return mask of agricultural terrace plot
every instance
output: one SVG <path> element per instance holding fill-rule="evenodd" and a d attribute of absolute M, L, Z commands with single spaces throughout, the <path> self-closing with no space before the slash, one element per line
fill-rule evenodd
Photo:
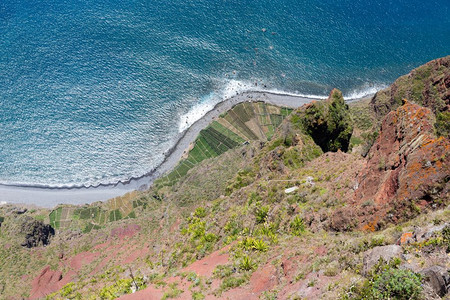
<path fill-rule="evenodd" d="M 292 112 L 292 109 L 279 107 L 267 104 L 263 102 L 246 102 L 237 105 L 214 121 L 206 128 L 200 132 L 192 148 L 189 152 L 187 158 L 183 159 L 171 172 L 164 177 L 158 180 L 156 184 L 168 185 L 172 185 L 180 178 L 187 174 L 188 171 L 198 163 L 209 158 L 215 157 L 248 141 L 253 140 L 267 141 L 271 139 L 276 130 L 284 119 Z"/>
<path fill-rule="evenodd" d="M 60 222 L 62 210 L 64 208 L 60 207 L 54 210 L 49 214 L 50 224 L 53 228 L 58 229 L 60 228 Z"/>
<path fill-rule="evenodd" d="M 137 192 L 131 192 L 123 196 L 114 198 L 104 203 L 99 203 L 82 207 L 61 206 L 51 212 L 49 216 L 51 226 L 52 226 L 56 229 L 61 229 L 76 228 L 81 229 L 85 232 L 100 228 L 108 222 L 112 222 L 126 218 L 135 218 L 136 216 L 134 209 L 145 204 L 143 202 L 136 199 Z"/>

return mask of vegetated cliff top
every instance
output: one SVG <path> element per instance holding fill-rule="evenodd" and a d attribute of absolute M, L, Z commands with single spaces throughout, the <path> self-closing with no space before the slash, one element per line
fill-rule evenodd
<path fill-rule="evenodd" d="M 82 206 L 63 205 L 50 212 L 42 209 L 26 210 L 10 206 L 0 206 L 0 298 L 99 299 L 203 298 L 296 299 L 360 299 L 364 298 L 419 299 L 437 299 L 448 292 L 446 273 L 449 269 L 450 234 L 449 185 L 449 142 L 442 116 L 448 112 L 441 102 L 448 103 L 448 57 L 429 63 L 408 75 L 399 79 L 388 89 L 378 93 L 373 99 L 346 105 L 339 91 L 333 89 L 328 100 L 309 104 L 291 111 L 259 103 L 242 103 L 215 122 L 201 134 L 181 164 L 148 191 L 131 193 L 104 203 Z M 48 223 L 57 230 L 55 236 L 48 235 L 39 222 L 23 231 L 22 224 L 31 218 Z M 415 98 L 397 103 L 398 95 Z"/>
<path fill-rule="evenodd" d="M 432 109 L 434 113 L 450 110 L 450 56 L 446 56 L 429 62 L 411 71 L 410 73 L 400 77 L 389 87 L 381 91 L 377 92 L 371 101 L 371 105 L 377 116 L 381 117 L 385 115 L 390 111 L 394 110 L 402 104 L 402 100 L 405 99 L 428 108 Z"/>

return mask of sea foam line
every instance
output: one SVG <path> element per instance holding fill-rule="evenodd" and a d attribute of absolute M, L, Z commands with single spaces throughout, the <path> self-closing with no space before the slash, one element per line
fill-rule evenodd
<path fill-rule="evenodd" d="M 320 100 L 327 99 L 329 95 L 320 95 L 296 93 L 288 92 L 276 89 L 261 89 L 251 83 L 232 79 L 225 84 L 224 88 L 216 92 L 212 92 L 207 96 L 202 99 L 202 101 L 195 105 L 186 113 L 180 116 L 179 125 L 179 133 L 183 132 L 204 116 L 215 107 L 215 105 L 232 97 L 245 92 L 263 92 L 281 95 L 306 98 L 314 100 Z M 387 85 L 381 84 L 366 84 L 361 87 L 363 88 L 356 89 L 344 95 L 344 100 L 355 100 L 375 93 L 378 91 L 387 87 Z"/>

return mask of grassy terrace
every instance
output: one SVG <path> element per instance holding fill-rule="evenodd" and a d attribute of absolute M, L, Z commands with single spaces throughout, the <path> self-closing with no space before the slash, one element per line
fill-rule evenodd
<path fill-rule="evenodd" d="M 144 204 L 138 200 L 136 192 L 132 192 L 123 196 L 114 198 L 104 203 L 97 205 L 91 205 L 83 207 L 61 206 L 52 211 L 49 215 L 50 225 L 56 229 L 81 228 L 85 233 L 89 232 L 93 229 L 98 229 L 102 227 L 107 223 L 129 218 L 134 218 L 136 217 L 134 209 Z"/>
<path fill-rule="evenodd" d="M 173 185 L 180 178 L 187 174 L 190 169 L 203 160 L 217 156 L 246 142 L 252 140 L 269 141 L 285 117 L 291 113 L 293 109 L 279 107 L 261 102 L 246 102 L 237 105 L 214 121 L 206 128 L 200 132 L 186 158 L 182 159 L 178 165 L 168 174 L 155 183 L 159 185 Z"/>

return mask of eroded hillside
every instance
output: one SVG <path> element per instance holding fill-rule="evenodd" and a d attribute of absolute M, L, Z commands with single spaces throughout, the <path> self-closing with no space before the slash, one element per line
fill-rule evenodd
<path fill-rule="evenodd" d="M 421 77 L 426 84 L 415 86 L 400 96 L 415 98 L 410 101 L 379 100 L 382 95 L 398 89 L 399 81 L 410 83 L 401 78 L 389 89 L 363 101 L 346 105 L 339 90 L 333 90 L 328 100 L 309 104 L 292 111 L 257 102 L 238 105 L 202 132 L 178 167 L 147 191 L 129 194 L 106 202 L 79 207 L 64 205 L 51 211 L 0 206 L 0 295 L 6 299 L 28 298 L 71 299 L 218 299 L 437 299 L 448 296 L 450 261 L 448 254 L 450 250 L 449 167 L 449 140 L 439 124 L 439 116 L 449 110 L 433 104 L 448 101 L 448 57 L 428 63 L 432 70 Z M 417 95 L 428 95 L 434 81 L 438 92 L 433 101 L 417 99 Z M 56 235 L 42 232 L 44 222 L 56 230 Z M 22 245 L 28 240 L 34 241 L 31 248 Z M 410 74 L 422 74 L 421 67 Z"/>

